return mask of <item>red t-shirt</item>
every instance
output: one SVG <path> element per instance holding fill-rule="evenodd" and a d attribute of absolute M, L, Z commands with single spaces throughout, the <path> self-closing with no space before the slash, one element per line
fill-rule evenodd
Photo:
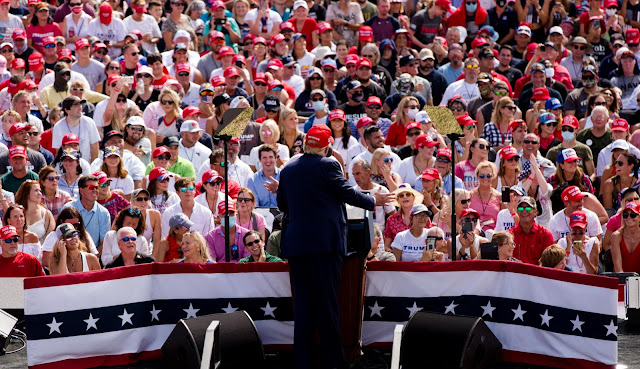
<path fill-rule="evenodd" d="M 554 243 L 553 237 L 550 231 L 536 223 L 535 222 L 529 233 L 524 233 L 519 224 L 507 231 L 513 234 L 515 246 L 513 253 L 513 257 L 518 259 L 525 263 L 538 265 L 542 252 L 549 246 Z"/>
<path fill-rule="evenodd" d="M 171 79 L 175 79 L 173 77 L 167 74 L 163 74 L 163 75 L 161 78 L 153 80 L 152 87 L 157 90 L 162 90 L 163 87 L 167 80 Z"/>
<path fill-rule="evenodd" d="M 406 145 L 406 135 L 405 128 L 400 122 L 396 122 L 390 125 L 385 141 L 385 145 L 386 144 L 392 147 Z"/>
<path fill-rule="evenodd" d="M 52 147 L 52 129 L 48 129 L 43 132 L 40 137 L 41 137 L 40 145 L 44 148 L 49 151 L 55 156 L 57 152 L 57 150 Z"/>
<path fill-rule="evenodd" d="M 308 52 L 314 49 L 312 33 L 318 30 L 318 25 L 316 20 L 311 18 L 306 18 L 302 30 L 297 30 L 297 21 L 294 19 L 290 20 L 293 24 L 295 31 L 306 35 L 306 39 L 307 43 L 306 46 Z"/>
<path fill-rule="evenodd" d="M 18 251 L 16 256 L 7 258 L 0 256 L 0 277 L 28 277 L 43 276 L 45 275 L 41 264 L 35 256 Z"/>
<path fill-rule="evenodd" d="M 62 36 L 61 29 L 57 23 L 50 23 L 43 26 L 39 26 L 30 25 L 26 28 L 27 38 L 32 41 L 33 48 L 39 52 L 44 54 L 43 42 L 42 42 L 45 37 L 50 36 L 56 37 L 57 36 Z"/>

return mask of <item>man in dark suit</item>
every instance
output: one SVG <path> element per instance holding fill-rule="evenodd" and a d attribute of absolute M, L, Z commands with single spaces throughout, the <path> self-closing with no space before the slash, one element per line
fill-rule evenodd
<path fill-rule="evenodd" d="M 373 211 L 375 205 L 391 202 L 394 195 L 377 193 L 373 197 L 356 191 L 347 181 L 337 160 L 327 156 L 333 139 L 329 128 L 325 124 L 311 127 L 305 138 L 304 154 L 290 161 L 281 172 L 277 198 L 278 206 L 286 216 L 286 227 L 283 231 L 280 255 L 289 261 L 294 301 L 295 326 L 294 331 L 294 351 L 297 369 L 305 369 L 314 367 L 329 368 L 345 368 L 347 364 L 344 355 L 340 333 L 337 295 L 343 259 L 346 253 L 347 223 L 345 203 Z M 318 350 L 323 361 L 319 366 L 312 352 L 316 328 L 318 332 L 320 344 Z"/>

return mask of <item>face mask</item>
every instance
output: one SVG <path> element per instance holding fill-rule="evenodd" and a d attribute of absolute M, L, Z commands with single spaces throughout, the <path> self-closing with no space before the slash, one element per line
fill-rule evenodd
<path fill-rule="evenodd" d="M 546 78 L 552 78 L 554 76 L 555 72 L 556 71 L 552 68 L 545 68 L 545 74 Z"/>
<path fill-rule="evenodd" d="M 593 88 L 596 84 L 595 80 L 584 80 L 582 81 L 585 87 L 589 88 Z"/>
<path fill-rule="evenodd" d="M 497 6 L 502 7 L 504 7 L 506 5 L 507 1 L 505 0 L 499 0 L 496 2 Z"/>
<path fill-rule="evenodd" d="M 492 89 L 490 85 L 484 85 L 479 87 L 480 95 L 481 93 L 482 98 L 489 98 L 491 95 Z"/>
<path fill-rule="evenodd" d="M 231 217 L 230 215 L 229 220 L 229 228 L 231 228 L 234 226 L 235 226 L 236 221 L 236 217 Z M 221 216 L 221 223 L 222 227 L 225 227 L 225 222 L 226 218 L 223 216 Z"/>
<path fill-rule="evenodd" d="M 409 109 L 408 108 L 407 115 L 411 120 L 414 120 L 419 110 L 417 109 Z"/>
<path fill-rule="evenodd" d="M 321 111 L 325 109 L 326 105 L 324 101 L 313 101 L 312 104 L 313 110 L 317 112 Z"/>
<path fill-rule="evenodd" d="M 82 12 L 83 8 L 82 6 L 75 6 L 71 8 L 71 11 L 75 14 L 80 14 Z"/>
<path fill-rule="evenodd" d="M 470 12 L 475 12 L 477 9 L 477 3 L 475 4 L 467 4 L 466 6 L 466 10 Z"/>
<path fill-rule="evenodd" d="M 363 94 L 353 94 L 352 96 L 352 100 L 353 100 L 358 103 L 362 101 L 364 96 Z"/>
<path fill-rule="evenodd" d="M 617 9 L 606 9 L 606 13 L 609 17 L 613 17 L 617 13 Z"/>
<path fill-rule="evenodd" d="M 573 132 L 566 132 L 564 131 L 561 133 L 563 140 L 568 142 L 573 140 L 575 136 L 575 133 Z"/>

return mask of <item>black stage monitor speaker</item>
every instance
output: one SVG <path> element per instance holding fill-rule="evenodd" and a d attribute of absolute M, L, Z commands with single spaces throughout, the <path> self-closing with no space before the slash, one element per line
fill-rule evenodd
<path fill-rule="evenodd" d="M 402 342 L 400 350 L 400 363 L 403 369 L 431 368 L 446 369 L 478 369 L 487 368 L 495 364 L 499 360 L 502 347 L 501 343 L 489 329 L 482 319 L 477 317 L 457 316 L 425 312 L 417 312 L 408 322 L 402 334 Z"/>
<path fill-rule="evenodd" d="M 11 315 L 0 309 L 0 355 L 4 355 L 6 353 L 6 349 L 9 344 L 10 340 L 11 334 L 17 322 L 17 319 Z"/>
<path fill-rule="evenodd" d="M 186 320 L 180 320 L 167 339 L 162 347 L 163 354 L 166 368 L 200 369 L 205 341 L 206 331 L 212 321 L 219 321 L 219 335 L 215 338 L 219 344 L 219 353 L 220 369 L 250 368 L 264 363 L 264 352 L 261 340 L 255 325 L 249 315 L 244 311 L 237 311 L 232 313 L 213 314 Z M 215 345 L 215 341 L 211 359 L 211 369 L 218 369 L 215 365 L 217 361 Z"/>

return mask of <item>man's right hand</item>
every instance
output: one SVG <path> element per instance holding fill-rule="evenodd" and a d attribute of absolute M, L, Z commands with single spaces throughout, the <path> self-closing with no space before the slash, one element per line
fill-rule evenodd
<path fill-rule="evenodd" d="M 379 188 L 379 190 L 373 194 L 374 197 L 376 202 L 375 205 L 378 206 L 384 206 L 389 204 L 396 199 L 396 195 L 392 193 L 386 193 L 386 194 L 381 192 L 381 188 Z"/>

